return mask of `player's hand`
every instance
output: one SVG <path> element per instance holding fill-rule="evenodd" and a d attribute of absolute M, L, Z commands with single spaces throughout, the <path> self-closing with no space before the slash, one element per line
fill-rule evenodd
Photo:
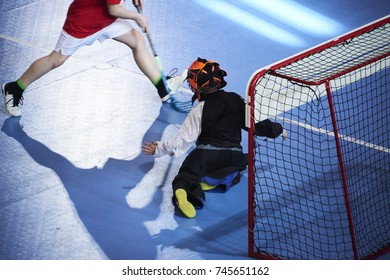
<path fill-rule="evenodd" d="M 135 21 L 140 28 L 141 28 L 144 33 L 148 33 L 149 31 L 149 26 L 147 18 L 143 15 L 141 14 L 137 14 L 137 16 L 135 20 Z"/>
<path fill-rule="evenodd" d="M 145 142 L 142 147 L 143 152 L 148 155 L 154 155 L 157 147 L 157 142 L 155 141 L 153 141 L 150 143 Z"/>
<path fill-rule="evenodd" d="M 284 129 L 283 128 L 283 133 L 282 134 L 283 140 L 287 140 L 286 139 L 288 135 L 286 130 Z"/>
<path fill-rule="evenodd" d="M 141 9 L 142 11 L 143 7 L 143 0 L 133 0 L 133 5 L 135 6 L 139 6 Z"/>

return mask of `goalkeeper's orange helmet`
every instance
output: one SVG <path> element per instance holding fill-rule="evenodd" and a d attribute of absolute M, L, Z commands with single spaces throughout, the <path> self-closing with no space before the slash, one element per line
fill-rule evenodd
<path fill-rule="evenodd" d="M 227 84 L 224 78 L 227 74 L 226 71 L 222 70 L 217 62 L 200 58 L 199 58 L 193 62 L 188 69 L 187 80 L 189 86 L 194 94 L 206 94 L 208 93 L 224 87 Z"/>

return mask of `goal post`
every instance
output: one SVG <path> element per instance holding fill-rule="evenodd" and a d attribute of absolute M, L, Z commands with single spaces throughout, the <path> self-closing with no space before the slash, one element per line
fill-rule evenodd
<path fill-rule="evenodd" d="M 268 259 L 358 259 L 371 258 L 390 251 L 390 116 L 390 15 L 332 40 L 254 72 L 248 83 L 246 99 L 247 103 L 248 151 L 249 254 L 254 257 Z M 254 135 L 254 124 L 265 119 L 270 119 L 281 123 L 288 132 L 288 138 L 284 141 L 280 138 L 269 140 Z"/>

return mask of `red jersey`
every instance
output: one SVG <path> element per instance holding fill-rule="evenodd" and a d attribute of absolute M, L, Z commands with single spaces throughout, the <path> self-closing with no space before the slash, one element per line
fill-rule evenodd
<path fill-rule="evenodd" d="M 109 15 L 107 7 L 107 4 L 120 4 L 122 0 L 74 0 L 71 4 L 68 10 L 67 17 L 63 27 L 64 31 L 74 37 L 79 38 L 84 38 L 93 34 L 107 26 L 116 20 L 116 18 Z"/>

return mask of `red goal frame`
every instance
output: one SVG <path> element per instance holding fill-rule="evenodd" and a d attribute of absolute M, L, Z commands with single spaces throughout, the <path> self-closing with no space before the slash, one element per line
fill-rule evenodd
<path fill-rule="evenodd" d="M 254 148 L 254 128 L 255 118 L 254 105 L 256 87 L 261 79 L 266 75 L 272 75 L 302 84 L 309 85 L 325 85 L 328 97 L 334 131 L 340 170 L 341 174 L 346 207 L 348 216 L 349 230 L 351 236 L 354 258 L 359 259 L 358 249 L 356 245 L 353 221 L 350 208 L 348 191 L 343 162 L 343 156 L 341 150 L 336 118 L 334 111 L 330 81 L 362 67 L 383 59 L 387 59 L 390 55 L 390 50 L 378 56 L 373 57 L 366 61 L 348 67 L 334 74 L 316 79 L 312 80 L 302 79 L 298 77 L 282 74 L 277 71 L 284 67 L 293 65 L 298 62 L 320 53 L 340 44 L 347 42 L 352 39 L 366 33 L 386 25 L 390 24 L 390 15 L 378 20 L 338 37 L 298 54 L 276 63 L 258 70 L 253 74 L 248 83 L 246 100 L 247 104 L 247 127 L 249 128 L 248 141 L 248 161 L 249 159 L 248 171 L 248 250 L 251 257 L 263 259 L 280 259 L 270 254 L 255 252 L 253 240 L 254 217 L 255 213 L 253 208 L 254 202 L 253 194 L 255 186 L 254 177 L 254 167 L 250 164 L 254 162 L 255 153 Z M 362 258 L 375 258 L 383 254 L 390 252 L 390 243 L 388 246 Z"/>

